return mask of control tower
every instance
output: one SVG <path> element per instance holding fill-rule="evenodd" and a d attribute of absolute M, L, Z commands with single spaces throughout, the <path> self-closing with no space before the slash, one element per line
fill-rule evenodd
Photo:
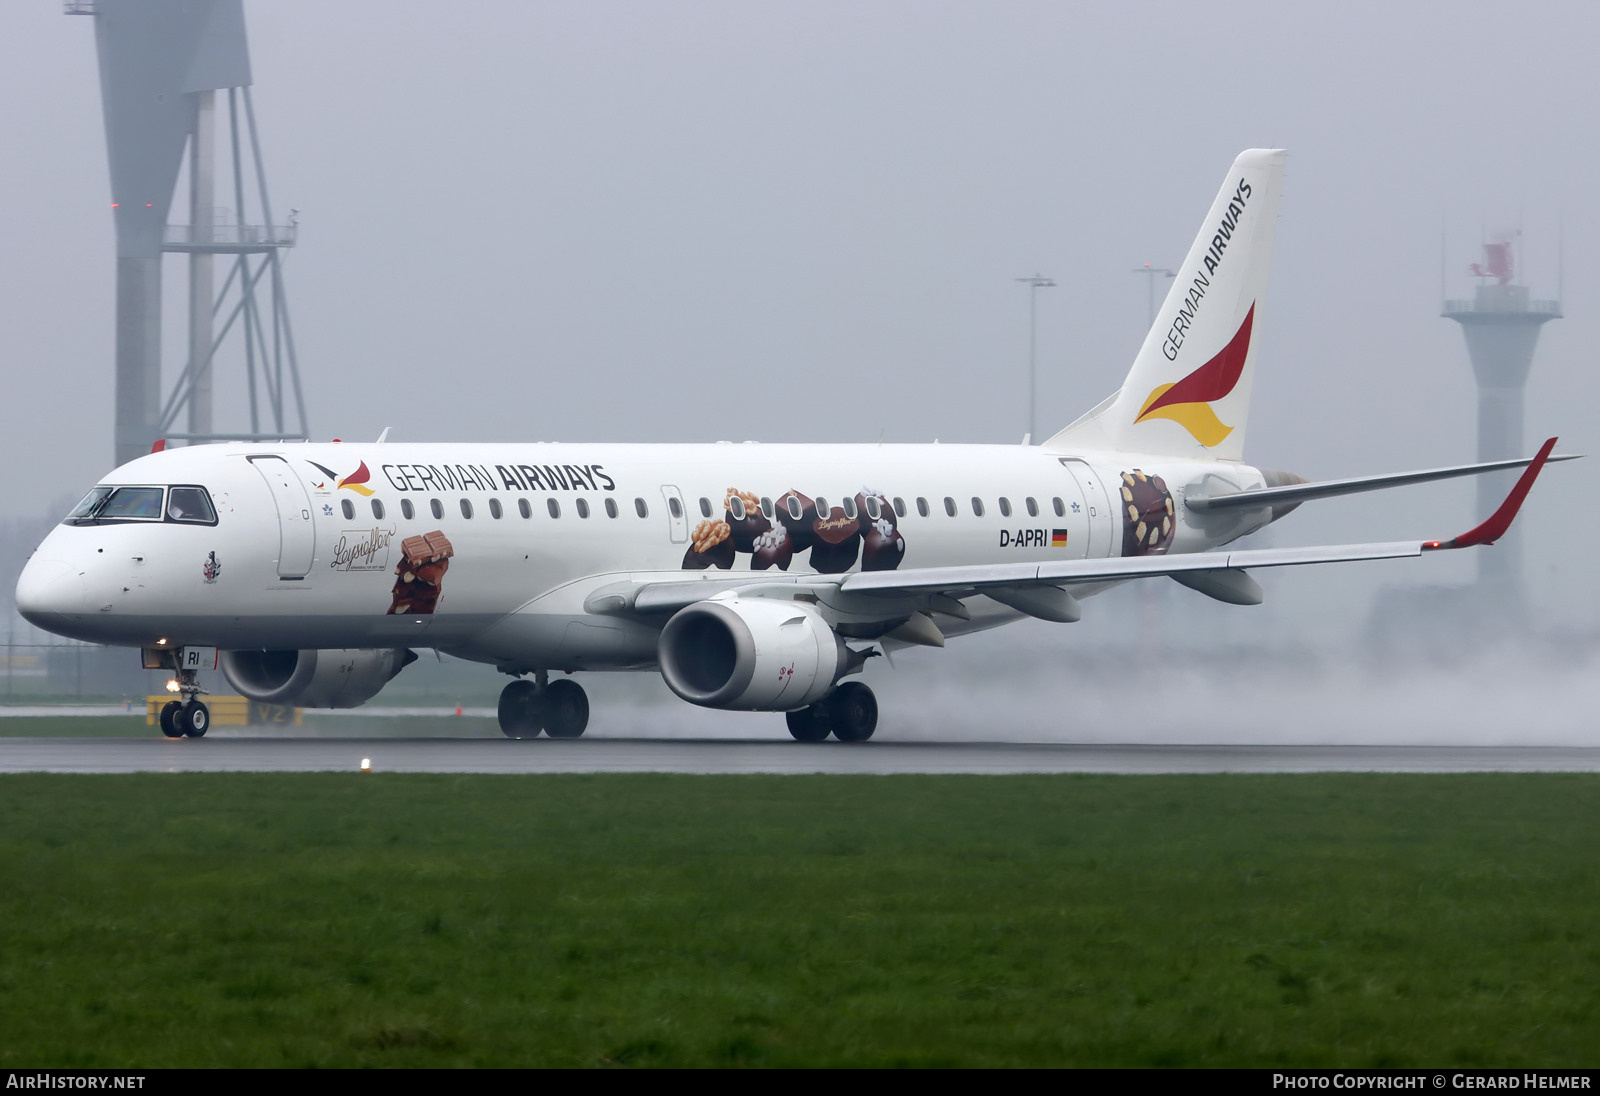
<path fill-rule="evenodd" d="M 1503 234 L 1484 246 L 1484 262 L 1470 264 L 1471 274 L 1480 281 L 1471 300 L 1444 300 L 1442 316 L 1461 324 L 1478 387 L 1478 461 L 1489 461 L 1529 456 L 1524 440 L 1524 388 L 1542 324 L 1563 317 L 1560 300 L 1531 300 L 1528 286 L 1514 283 L 1514 234 Z M 1520 605 L 1522 589 L 1522 556 L 1519 534 L 1515 529 L 1491 550 L 1478 553 L 1480 582 L 1501 607 L 1513 608 Z M 1488 515 L 1500 503 L 1516 474 L 1512 471 L 1479 476 L 1477 514 Z"/>

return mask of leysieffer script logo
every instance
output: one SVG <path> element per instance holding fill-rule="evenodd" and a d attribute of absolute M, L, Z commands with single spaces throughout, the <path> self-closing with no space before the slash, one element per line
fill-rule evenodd
<path fill-rule="evenodd" d="M 390 545 L 396 533 L 396 526 L 385 528 L 372 528 L 368 530 L 353 530 L 342 533 L 334 546 L 330 567 L 339 571 L 387 570 Z"/>

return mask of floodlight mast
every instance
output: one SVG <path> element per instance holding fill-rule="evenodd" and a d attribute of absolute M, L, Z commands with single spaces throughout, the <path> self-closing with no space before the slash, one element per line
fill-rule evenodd
<path fill-rule="evenodd" d="M 1029 345 L 1027 438 L 1032 441 L 1038 437 L 1036 421 L 1036 311 L 1037 291 L 1042 288 L 1056 287 L 1056 283 L 1050 278 L 1036 272 L 1034 275 L 1013 279 L 1029 286 Z"/>
<path fill-rule="evenodd" d="M 279 253 L 297 242 L 296 224 L 273 225 L 250 92 L 251 77 L 241 0 L 67 0 L 64 13 L 94 17 L 117 244 L 115 460 L 119 465 L 148 452 L 157 439 L 190 441 L 300 439 L 309 435 Z M 189 256 L 188 347 L 184 368 L 164 400 L 161 393 L 162 258 L 167 252 Z M 248 431 L 218 432 L 214 418 L 214 364 L 228 334 L 240 328 L 250 420 Z M 217 206 L 215 118 L 218 91 L 226 89 L 235 209 Z M 189 224 L 166 223 L 187 151 Z M 220 293 L 213 294 L 215 256 L 234 257 Z M 248 223 L 245 194 L 252 188 L 260 210 L 257 223 Z M 246 187 L 246 143 L 256 186 Z M 173 430 L 185 411 L 187 431 Z"/>
<path fill-rule="evenodd" d="M 1147 276 L 1148 301 L 1147 330 L 1154 325 L 1156 306 L 1154 291 L 1154 285 L 1158 276 L 1170 279 L 1178 277 L 1176 271 L 1164 268 L 1153 268 L 1150 263 L 1145 263 L 1140 267 L 1132 269 L 1134 273 Z"/>

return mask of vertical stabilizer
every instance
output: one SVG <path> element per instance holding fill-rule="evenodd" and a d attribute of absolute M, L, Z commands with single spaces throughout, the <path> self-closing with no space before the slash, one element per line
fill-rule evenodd
<path fill-rule="evenodd" d="M 1110 449 L 1164 455 L 1236 460 L 1241 459 L 1255 362 L 1254 334 L 1258 328 L 1275 230 L 1286 152 L 1282 150 L 1246 150 L 1234 161 L 1120 391 L 1045 443 L 1051 449 Z"/>

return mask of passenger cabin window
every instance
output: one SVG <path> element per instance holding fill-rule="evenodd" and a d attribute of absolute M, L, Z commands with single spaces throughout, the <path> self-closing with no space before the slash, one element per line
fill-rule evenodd
<path fill-rule="evenodd" d="M 775 508 L 771 497 L 762 497 L 760 500 L 760 508 L 764 516 L 770 521 L 773 517 L 775 512 Z"/>
<path fill-rule="evenodd" d="M 1028 496 L 1025 500 L 1025 504 L 1027 512 L 1030 517 L 1037 517 L 1039 513 L 1039 509 L 1036 499 Z"/>
<path fill-rule="evenodd" d="M 412 501 L 408 498 L 401 500 L 401 512 L 403 517 L 407 520 L 413 520 L 415 516 L 414 507 Z"/>
<path fill-rule="evenodd" d="M 956 504 L 953 497 L 944 497 L 944 508 L 948 516 L 952 517 L 956 516 L 957 510 Z"/>
<path fill-rule="evenodd" d="M 353 502 L 349 499 L 341 499 L 341 510 L 346 521 L 354 520 L 355 514 Z"/>
<path fill-rule="evenodd" d="M 865 506 L 868 519 L 875 522 L 882 516 L 881 508 L 881 504 L 876 496 L 865 496 Z"/>
<path fill-rule="evenodd" d="M 203 487 L 193 486 L 175 486 L 169 489 L 167 507 L 167 519 L 176 522 L 212 525 L 216 524 L 217 517 L 207 491 Z"/>
<path fill-rule="evenodd" d="M 636 497 L 635 502 L 635 509 L 638 516 L 642 519 L 648 517 L 648 506 L 644 498 Z"/>
<path fill-rule="evenodd" d="M 1052 499 L 1054 512 L 1058 516 L 1065 516 L 1066 511 L 1063 501 L 1059 496 Z"/>
<path fill-rule="evenodd" d="M 841 504 L 846 517 L 855 520 L 858 516 L 857 507 L 853 496 L 846 495 Z"/>
<path fill-rule="evenodd" d="M 730 494 L 727 499 L 727 503 L 728 511 L 735 520 L 743 520 L 745 516 L 745 507 L 742 497 L 736 494 Z"/>
<path fill-rule="evenodd" d="M 530 503 L 525 497 L 518 499 L 518 510 L 523 519 L 531 519 L 532 513 L 532 508 Z"/>
<path fill-rule="evenodd" d="M 587 500 L 580 498 L 575 501 L 576 514 L 582 519 L 589 518 L 589 506 Z"/>
<path fill-rule="evenodd" d="M 893 507 L 898 517 L 905 517 L 907 514 L 907 508 L 904 499 L 896 496 L 893 500 Z"/>
<path fill-rule="evenodd" d="M 443 515 L 443 507 L 441 501 L 436 498 L 430 500 L 430 509 L 432 514 L 435 519 L 442 519 Z"/>
<path fill-rule="evenodd" d="M 798 498 L 791 494 L 787 502 L 787 509 L 792 520 L 799 521 L 803 515 L 803 508 Z"/>
<path fill-rule="evenodd" d="M 461 513 L 463 517 L 469 519 L 473 517 L 473 508 L 470 501 L 466 498 L 462 498 L 459 503 Z"/>
<path fill-rule="evenodd" d="M 712 507 L 709 499 L 702 496 L 699 500 L 699 507 L 703 518 L 710 518 L 712 514 Z"/>
<path fill-rule="evenodd" d="M 503 509 L 500 501 L 496 498 L 491 498 L 488 503 L 488 508 L 492 518 L 498 520 L 503 517 Z"/>
<path fill-rule="evenodd" d="M 668 499 L 668 507 L 672 518 L 676 519 L 684 517 L 681 504 L 677 497 L 673 496 Z"/>
<path fill-rule="evenodd" d="M 826 499 L 819 495 L 814 501 L 816 512 L 819 518 L 825 518 L 831 513 L 831 509 Z"/>
<path fill-rule="evenodd" d="M 604 502 L 605 509 L 608 517 L 613 519 L 617 518 L 619 513 L 617 504 L 613 498 L 607 497 Z"/>
<path fill-rule="evenodd" d="M 929 516 L 930 510 L 927 500 L 923 497 L 918 497 L 916 501 L 917 509 L 920 516 L 925 518 Z"/>
<path fill-rule="evenodd" d="M 1008 498 L 1004 497 L 999 497 L 998 503 L 1001 516 L 1006 517 L 1011 516 L 1012 508 Z"/>
<path fill-rule="evenodd" d="M 385 508 L 382 502 L 375 498 L 370 500 L 371 511 L 375 520 L 383 520 L 385 513 Z"/>
<path fill-rule="evenodd" d="M 560 518 L 560 505 L 557 499 L 552 497 L 547 499 L 547 507 L 550 517 L 555 518 Z"/>
<path fill-rule="evenodd" d="M 978 497 L 974 496 L 971 500 L 972 509 L 975 516 L 982 517 L 984 514 L 984 508 L 982 500 Z"/>

